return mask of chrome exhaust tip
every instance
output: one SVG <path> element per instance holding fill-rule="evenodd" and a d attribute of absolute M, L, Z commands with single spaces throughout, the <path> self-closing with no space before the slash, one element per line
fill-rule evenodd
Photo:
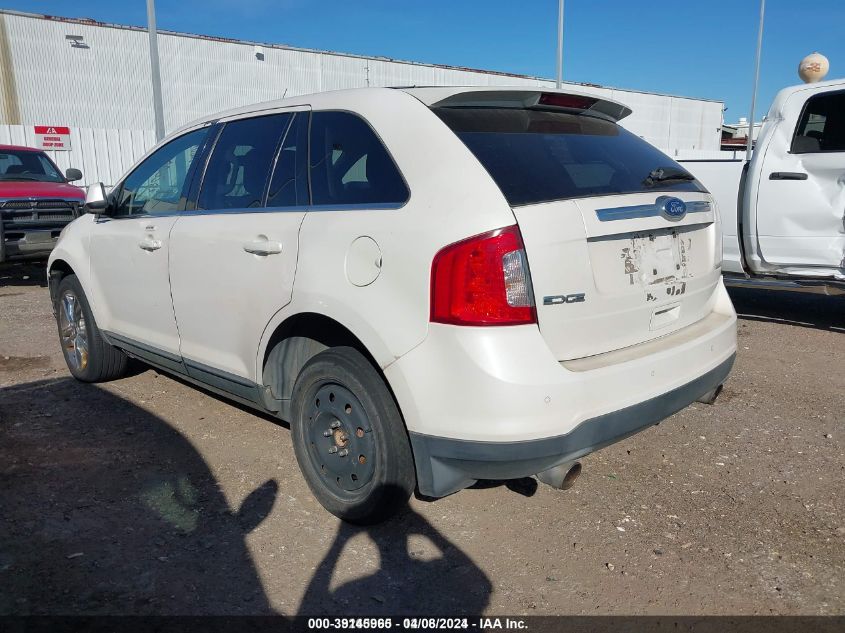
<path fill-rule="evenodd" d="M 581 473 L 582 467 L 579 461 L 564 463 L 542 472 L 535 474 L 538 480 L 554 488 L 561 490 L 566 490 L 574 486 L 575 482 Z"/>

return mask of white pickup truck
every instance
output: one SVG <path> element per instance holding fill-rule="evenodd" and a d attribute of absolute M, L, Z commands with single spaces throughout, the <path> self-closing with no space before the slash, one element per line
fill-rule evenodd
<path fill-rule="evenodd" d="M 835 294 L 845 294 L 845 79 L 786 87 L 777 95 L 764 121 L 750 163 L 742 159 L 678 159 L 715 197 L 722 220 L 723 238 L 723 271 L 729 284 L 758 286 Z"/>

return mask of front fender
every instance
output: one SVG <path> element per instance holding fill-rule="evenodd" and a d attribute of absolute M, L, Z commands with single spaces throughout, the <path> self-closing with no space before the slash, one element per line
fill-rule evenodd
<path fill-rule="evenodd" d="M 86 214 L 69 223 L 63 230 L 48 259 L 47 266 L 47 280 L 51 298 L 51 302 L 55 305 L 59 281 L 63 275 L 55 274 L 59 272 L 59 267 L 67 267 L 76 275 L 87 297 L 91 297 L 90 286 L 90 259 L 89 255 L 90 233 L 94 217 Z M 98 307 L 90 301 L 88 302 L 96 320 L 100 320 Z"/>

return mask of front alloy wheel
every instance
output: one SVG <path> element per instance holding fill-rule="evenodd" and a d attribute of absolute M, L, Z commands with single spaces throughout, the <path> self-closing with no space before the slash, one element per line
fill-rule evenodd
<path fill-rule="evenodd" d="M 88 338 L 85 318 L 80 301 L 73 290 L 67 288 L 60 298 L 58 309 L 59 328 L 62 345 L 65 357 L 70 369 L 79 372 L 84 372 L 88 364 L 89 351 L 88 344 Z"/>
<path fill-rule="evenodd" d="M 70 274 L 63 277 L 57 289 L 55 309 L 58 331 L 64 357 L 70 372 L 76 379 L 86 382 L 99 382 L 114 379 L 125 375 L 128 359 L 124 352 L 110 345 L 103 337 L 95 320 L 82 287 L 75 275 Z"/>

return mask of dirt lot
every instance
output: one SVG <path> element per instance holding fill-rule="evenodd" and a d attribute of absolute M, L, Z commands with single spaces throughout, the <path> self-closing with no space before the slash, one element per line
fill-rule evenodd
<path fill-rule="evenodd" d="M 321 509 L 300 477 L 286 427 L 142 366 L 134 376 L 105 385 L 84 385 L 71 380 L 63 362 L 39 265 L 0 267 L 0 614 L 402 613 L 579 614 L 844 614 L 845 603 L 845 300 L 813 296 L 733 292 L 740 319 L 738 363 L 716 406 L 695 405 L 650 430 L 584 459 L 584 473 L 572 491 L 559 492 L 528 479 L 505 484 L 490 482 L 434 502 L 413 499 L 407 514 L 370 530 L 345 526 Z"/>

